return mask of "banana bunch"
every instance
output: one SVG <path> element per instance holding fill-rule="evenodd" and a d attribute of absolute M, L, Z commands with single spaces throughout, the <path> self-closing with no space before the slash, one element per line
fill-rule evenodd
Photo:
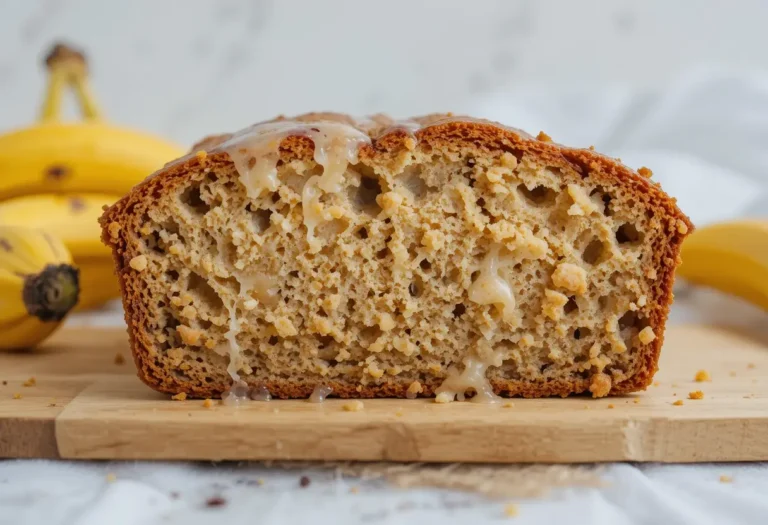
<path fill-rule="evenodd" d="M 112 204 L 148 175 L 184 153 L 181 148 L 144 133 L 113 126 L 103 121 L 89 89 L 85 57 L 79 52 L 61 44 L 55 46 L 46 59 L 48 86 L 39 121 L 35 125 L 0 136 L 0 225 L 12 225 L 39 228 L 60 239 L 71 253 L 80 272 L 80 298 L 78 309 L 95 307 L 120 295 L 109 251 L 100 243 L 100 230 L 97 220 L 104 206 Z M 75 122 L 61 122 L 60 117 L 63 96 L 66 89 L 72 89 L 79 103 L 82 120 Z"/>
<path fill-rule="evenodd" d="M 699 228 L 683 243 L 681 254 L 683 262 L 678 271 L 678 275 L 693 283 L 711 287 L 723 292 L 738 296 L 768 311 L 768 219 L 726 222 Z"/>
<path fill-rule="evenodd" d="M 42 341 L 58 328 L 64 318 L 77 302 L 79 292 L 78 271 L 72 264 L 72 257 L 63 243 L 53 236 L 43 231 L 27 228 L 0 225 L 0 350 L 23 348 L 28 348 Z"/>

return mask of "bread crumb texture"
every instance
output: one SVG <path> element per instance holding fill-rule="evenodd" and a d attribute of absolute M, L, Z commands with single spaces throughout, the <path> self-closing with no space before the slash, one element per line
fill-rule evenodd
<path fill-rule="evenodd" d="M 694 380 L 697 382 L 706 382 L 711 381 L 711 377 L 708 371 L 704 370 L 699 370 L 695 375 Z"/>
<path fill-rule="evenodd" d="M 427 116 L 407 125 L 378 116 L 365 122 L 338 115 L 312 115 L 262 124 L 243 134 L 209 138 L 195 148 L 207 150 L 206 156 L 192 154 L 171 164 L 136 187 L 102 216 L 103 240 L 113 248 L 139 375 L 157 390 L 206 398 L 220 395 L 235 381 L 268 389 L 275 398 L 308 397 L 317 385 L 328 385 L 338 397 L 432 396 L 443 385 L 438 401 L 447 402 L 465 395 L 493 401 L 499 395 L 545 396 L 589 392 L 596 397 L 639 390 L 650 384 L 658 358 L 682 233 L 679 224 L 691 224 L 658 186 L 613 160 L 593 152 L 562 147 L 543 134 L 537 140 L 517 130 L 482 121 Z"/>
<path fill-rule="evenodd" d="M 147 268 L 148 260 L 145 255 L 138 255 L 131 259 L 129 263 L 130 267 L 137 271 L 142 271 Z"/>
<path fill-rule="evenodd" d="M 364 403 L 359 400 L 354 400 L 346 403 L 343 406 L 344 411 L 356 412 L 364 409 Z"/>
<path fill-rule="evenodd" d="M 689 399 L 696 400 L 700 400 L 704 398 L 704 393 L 700 390 L 695 390 L 697 391 L 693 391 L 688 394 Z"/>

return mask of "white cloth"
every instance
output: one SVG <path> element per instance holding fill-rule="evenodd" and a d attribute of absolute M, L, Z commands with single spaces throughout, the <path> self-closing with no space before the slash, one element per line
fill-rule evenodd
<path fill-rule="evenodd" d="M 42 524 L 51 525 L 227 524 L 356 523 L 480 523 L 506 520 L 503 503 L 475 495 L 435 489 L 398 490 L 381 482 L 341 479 L 328 470 L 307 472 L 313 482 L 306 488 L 299 488 L 300 471 L 287 471 L 255 465 L 180 463 L 78 463 L 43 461 L 0 461 L 0 525 Z M 699 225 L 743 215 L 768 215 L 765 199 L 768 171 L 768 77 L 762 74 L 738 75 L 727 72 L 695 71 L 657 97 L 639 97 L 625 91 L 554 96 L 535 93 L 506 93 L 488 97 L 465 111 L 512 124 L 535 133 L 543 129 L 561 143 L 577 146 L 595 145 L 597 149 L 620 157 L 631 167 L 649 166 L 667 191 L 678 198 L 682 209 Z M 545 498 L 519 501 L 519 514 L 513 523 L 676 524 L 766 523 L 768 514 L 768 464 L 648 465 L 613 464 L 606 467 L 607 487 L 562 489 Z M 687 290 L 674 306 L 670 322 L 717 322 L 765 332 L 766 314 L 728 297 L 702 290 Z M 118 308 L 75 318 L 70 323 L 97 325 L 122 324 Z M 206 507 L 206 501 L 217 496 L 227 501 L 223 506 Z M 720 483 L 720 475 L 732 476 L 733 483 Z M 107 482 L 107 473 L 115 473 L 117 481 Z M 354 485 L 361 489 L 355 495 L 348 490 Z M 263 477 L 264 486 L 253 483 Z"/>

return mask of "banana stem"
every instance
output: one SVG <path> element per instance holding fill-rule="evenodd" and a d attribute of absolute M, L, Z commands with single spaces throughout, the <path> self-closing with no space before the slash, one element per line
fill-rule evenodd
<path fill-rule="evenodd" d="M 100 118 L 100 112 L 95 101 L 95 98 L 92 94 L 85 73 L 74 75 L 72 86 L 77 96 L 82 114 L 85 119 L 95 120 Z"/>
<path fill-rule="evenodd" d="M 61 102 L 64 89 L 68 88 L 73 90 L 77 99 L 82 117 L 87 120 L 100 119 L 100 112 L 88 84 L 88 77 L 86 60 L 82 53 L 63 44 L 56 44 L 46 58 L 46 65 L 48 69 L 49 77 L 48 87 L 41 114 L 41 121 L 59 120 L 61 109 Z"/>
<path fill-rule="evenodd" d="M 54 68 L 49 74 L 48 84 L 44 101 L 41 111 L 41 115 L 40 119 L 43 121 L 53 121 L 58 120 L 61 110 L 61 103 L 63 96 L 63 90 L 67 83 L 67 74 L 59 68 Z"/>

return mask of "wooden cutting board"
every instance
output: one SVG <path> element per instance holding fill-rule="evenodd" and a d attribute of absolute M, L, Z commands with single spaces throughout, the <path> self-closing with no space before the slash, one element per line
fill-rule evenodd
<path fill-rule="evenodd" d="M 315 405 L 302 400 L 254 402 L 245 407 L 204 406 L 201 400 L 174 401 L 147 388 L 136 377 L 123 329 L 64 329 L 35 352 L 0 353 L 0 457 L 30 457 L 83 459 L 330 460 L 374 460 L 448 462 L 584 462 L 621 460 L 667 462 L 742 461 L 768 460 L 768 346 L 744 336 L 711 328 L 688 326 L 668 329 L 657 386 L 633 396 L 593 400 L 582 396 L 565 399 L 514 400 L 514 407 L 466 403 L 436 404 L 428 400 L 365 400 L 363 411 L 344 412 L 342 399 Z M 692 380 L 698 369 L 707 369 L 713 381 L 698 383 Z M 689 391 L 703 390 L 704 400 L 688 400 Z M 32 376 L 36 386 L 21 386 Z M 115 363 L 118 354 L 126 358 L 123 364 Z M 682 398 L 683 406 L 672 405 Z"/>

